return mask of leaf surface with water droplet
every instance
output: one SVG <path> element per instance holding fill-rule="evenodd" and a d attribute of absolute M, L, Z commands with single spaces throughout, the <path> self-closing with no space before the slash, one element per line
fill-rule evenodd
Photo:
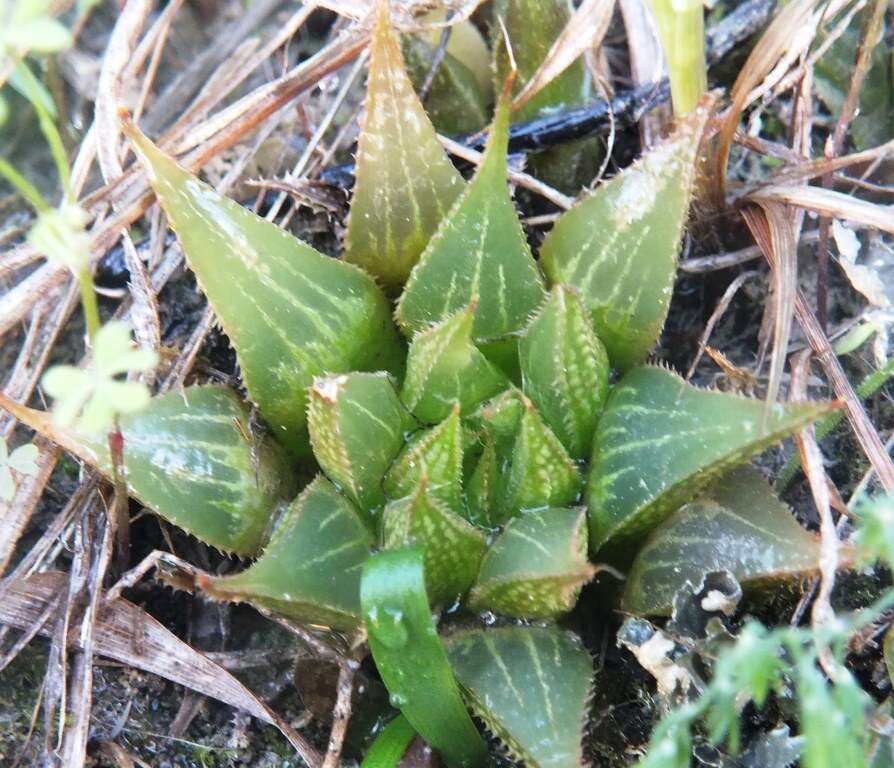
<path fill-rule="evenodd" d="M 426 593 L 422 548 L 414 548 L 379 552 L 365 564 L 361 584 L 361 604 L 371 652 L 381 676 L 395 703 L 418 733 L 441 754 L 449 768 L 471 768 L 485 763 L 487 756 L 486 747 L 467 712 L 433 621 Z M 394 628 L 399 622 L 406 633 L 404 644 L 396 645 Z"/>
<path fill-rule="evenodd" d="M 417 544 L 424 547 L 426 582 L 429 597 L 433 604 L 445 604 L 465 592 L 475 579 L 486 547 L 484 534 L 451 509 L 428 490 L 427 481 L 423 478 L 411 495 L 388 504 L 383 513 L 382 525 L 384 546 L 390 550 Z"/>

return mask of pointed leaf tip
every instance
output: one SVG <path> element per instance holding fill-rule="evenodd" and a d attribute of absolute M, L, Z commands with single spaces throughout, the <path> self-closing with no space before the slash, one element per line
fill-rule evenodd
<path fill-rule="evenodd" d="M 545 420 L 573 458 L 582 460 L 589 451 L 598 417 L 608 393 L 609 364 L 605 349 L 593 330 L 591 314 L 583 304 L 577 291 L 562 285 L 555 287 L 540 312 L 530 324 L 519 344 L 519 354 L 523 379 L 523 390 L 536 404 Z"/>
<path fill-rule="evenodd" d="M 504 531 L 493 544 L 482 562 L 479 576 L 469 596 L 469 606 L 475 610 L 492 610 L 502 615 L 523 618 L 555 618 L 572 609 L 583 585 L 592 577 L 593 570 L 587 560 L 586 510 L 582 509 L 548 509 L 522 514 L 510 520 Z"/>
<path fill-rule="evenodd" d="M 400 402 L 389 376 L 383 373 L 353 373 L 326 377 L 318 377 L 309 391 L 308 424 L 313 452 L 322 469 L 354 503 L 367 512 L 381 506 L 385 499 L 381 481 L 404 444 L 404 432 L 410 425 L 410 417 Z"/>
<path fill-rule="evenodd" d="M 579 768 L 584 764 L 582 742 L 593 679 L 593 667 L 590 655 L 576 636 L 556 627 L 505 627 L 459 633 L 446 639 L 447 653 L 456 676 L 473 711 L 504 744 L 512 757 L 530 768 Z"/>
<path fill-rule="evenodd" d="M 587 496 L 590 519 L 590 541 L 593 552 L 610 543 L 612 552 L 650 530 L 703 489 L 725 469 L 741 463 L 835 407 L 835 403 L 821 402 L 774 404 L 768 414 L 765 401 L 694 387 L 666 369 L 643 365 L 627 373 L 612 390 L 596 429 Z"/>
<path fill-rule="evenodd" d="M 461 413 L 467 413 L 484 400 L 502 391 L 509 383 L 504 374 L 488 361 L 472 341 L 472 329 L 476 304 L 474 298 L 469 305 L 437 324 L 416 334 L 410 345 L 407 362 L 407 371 L 400 397 L 413 414 L 423 422 L 436 423 L 446 418 L 458 403 Z"/>
<path fill-rule="evenodd" d="M 482 299 L 475 312 L 473 335 L 476 339 L 494 339 L 517 331 L 525 326 L 531 314 L 541 303 L 544 292 L 542 276 L 532 255 L 509 192 L 507 174 L 507 156 L 509 117 L 508 97 L 504 95 L 499 101 L 482 161 L 474 177 L 435 233 L 413 270 L 398 304 L 396 315 L 399 324 L 408 332 L 417 332 L 468 305 L 474 295 Z"/>
<path fill-rule="evenodd" d="M 566 283 L 579 289 L 584 302 L 594 315 L 596 333 L 607 348 L 612 364 L 624 370 L 644 361 L 661 334 L 670 303 L 682 235 L 689 208 L 696 172 L 697 152 L 711 109 L 702 106 L 685 119 L 672 137 L 606 183 L 562 215 L 544 241 L 540 254 L 542 267 L 553 283 Z"/>
<path fill-rule="evenodd" d="M 370 557 L 373 538 L 352 505 L 326 478 L 318 477 L 293 501 L 258 560 L 241 573 L 209 579 L 202 587 L 210 596 L 220 600 L 250 602 L 266 607 L 281 615 L 297 620 L 344 630 L 355 629 L 360 623 L 359 587 L 363 564 Z"/>
<path fill-rule="evenodd" d="M 363 267 L 390 288 L 403 284 L 438 225 L 462 190 L 463 181 L 444 151 L 407 74 L 396 35 L 391 28 L 387 4 L 380 2 L 372 35 L 367 94 L 356 158 L 356 181 L 347 228 L 345 260 Z"/>
<path fill-rule="evenodd" d="M 382 523 L 384 547 L 388 549 L 398 549 L 419 544 L 424 550 L 425 578 L 429 599 L 433 605 L 449 604 L 470 587 L 476 576 L 486 545 L 484 534 L 466 521 L 428 490 L 427 478 L 422 477 L 411 495 L 388 504 L 383 513 Z"/>
<path fill-rule="evenodd" d="M 306 452 L 305 391 L 316 375 L 354 370 L 398 370 L 402 354 L 387 301 L 371 277 L 353 266 L 325 256 L 278 227 L 217 192 L 184 169 L 131 125 L 126 130 L 150 176 L 150 181 L 179 238 L 187 260 L 236 351 L 246 389 L 279 440 L 297 452 Z"/>

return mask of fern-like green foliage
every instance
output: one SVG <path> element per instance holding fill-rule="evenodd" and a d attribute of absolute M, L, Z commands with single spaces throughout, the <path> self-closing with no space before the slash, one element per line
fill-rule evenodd
<path fill-rule="evenodd" d="M 583 198 L 557 221 L 536 261 L 517 216 L 507 178 L 508 89 L 499 100 L 483 162 L 466 186 L 443 150 L 404 69 L 400 48 L 383 0 L 373 30 L 366 109 L 357 155 L 357 178 L 343 259 L 325 256 L 203 184 L 131 127 L 128 132 L 205 294 L 236 350 L 245 387 L 265 426 L 256 426 L 237 394 L 219 387 L 195 387 L 153 399 L 144 412 L 122 418 L 126 480 L 133 494 L 154 512 L 218 548 L 258 558 L 238 574 L 198 579 L 210 597 L 252 603 L 297 621 L 351 631 L 363 626 L 395 707 L 455 765 L 472 765 L 484 754 L 478 744 L 452 745 L 442 733 L 475 734 L 457 691 L 512 754 L 531 766 L 574 768 L 581 763 L 581 735 L 592 676 L 591 660 L 576 638 L 554 626 L 484 629 L 450 638 L 446 654 L 431 618 L 431 608 L 453 606 L 515 618 L 554 620 L 570 610 L 594 570 L 587 554 L 631 556 L 655 526 L 716 525 L 741 530 L 757 520 L 775 537 L 789 536 L 793 522 L 763 488 L 761 499 L 680 508 L 725 472 L 828 410 L 827 404 L 774 405 L 693 387 L 663 368 L 641 365 L 662 331 L 708 108 L 698 108 L 663 144 Z M 53 425 L 48 415 L 0 400 L 0 405 L 106 473 L 112 470 L 103 440 Z M 711 567 L 754 576 L 751 553 L 732 546 L 710 549 Z M 655 607 L 644 598 L 656 564 L 644 561 L 626 598 L 639 611 Z M 294 493 L 293 478 L 320 473 L 280 515 Z M 648 545 L 654 552 L 674 545 L 663 528 Z M 792 558 L 793 534 L 778 558 Z M 709 556 L 676 548 L 673 557 Z M 805 568 L 812 553 L 796 547 Z M 612 367 L 626 373 L 610 386 Z M 276 442 L 292 449 L 288 460 Z"/>

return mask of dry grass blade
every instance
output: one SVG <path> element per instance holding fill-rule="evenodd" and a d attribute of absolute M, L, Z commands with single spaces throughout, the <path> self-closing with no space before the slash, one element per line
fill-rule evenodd
<path fill-rule="evenodd" d="M 767 409 L 776 401 L 782 379 L 790 337 L 797 283 L 797 242 L 800 222 L 796 214 L 784 205 L 768 201 L 761 204 L 770 236 L 768 245 L 773 256 L 767 255 L 771 267 L 773 284 L 772 299 L 772 316 L 774 321 L 773 344 L 767 388 Z"/>
<path fill-rule="evenodd" d="M 834 622 L 835 616 L 831 603 L 831 598 L 839 562 L 839 540 L 831 509 L 831 499 L 828 480 L 813 426 L 808 425 L 793 436 L 801 457 L 801 463 L 807 477 L 820 520 L 821 543 L 819 557 L 820 580 L 818 593 L 814 602 L 811 615 L 812 624 L 815 630 Z M 792 365 L 791 401 L 807 401 L 807 382 L 809 378 L 811 352 L 807 349 L 796 357 Z M 828 647 L 820 649 L 819 660 L 826 674 L 834 680 L 838 671 L 838 667 Z"/>
<path fill-rule="evenodd" d="M 868 227 L 873 227 L 890 234 L 894 234 L 894 206 L 871 203 L 837 191 L 811 186 L 774 185 L 762 188 L 748 195 L 749 200 L 761 204 L 772 201 L 788 204 L 833 218 L 853 221 Z"/>
<path fill-rule="evenodd" d="M 94 653 L 159 676 L 235 707 L 279 728 L 305 761 L 313 768 L 320 766 L 323 759 L 306 740 L 289 727 L 266 705 L 227 671 L 184 643 L 143 610 L 123 599 L 102 602 L 94 629 Z M 0 606 L 0 623 L 27 630 L 42 614 L 46 605 L 65 589 L 69 576 L 59 572 L 45 572 L 11 582 Z M 78 648 L 79 636 L 71 636 L 71 642 Z"/>
<path fill-rule="evenodd" d="M 715 178 L 715 196 L 719 206 L 724 202 L 726 171 L 730 148 L 740 121 L 740 117 L 746 106 L 751 92 L 772 70 L 784 54 L 792 54 L 791 45 L 796 32 L 802 30 L 808 23 L 818 0 L 794 0 L 780 11 L 752 51 L 735 82 L 731 94 L 732 103 L 719 134 Z"/>
<path fill-rule="evenodd" d="M 874 468 L 885 491 L 890 493 L 894 492 L 894 465 L 879 436 L 848 379 L 832 347 L 802 293 L 796 290 L 795 299 L 795 314 L 817 359 L 824 369 L 837 398 L 842 401 L 850 424 L 862 449 Z M 767 259 L 771 260 L 775 257 L 768 223 L 762 208 L 755 206 L 745 206 L 742 212 L 749 229 Z"/>
<path fill-rule="evenodd" d="M 588 49 L 594 50 L 599 47 L 610 23 L 614 6 L 614 0 L 584 0 L 570 18 L 564 29 L 556 39 L 543 61 L 522 89 L 515 97 L 512 104 L 514 110 L 520 109 L 544 87 L 563 72 Z"/>

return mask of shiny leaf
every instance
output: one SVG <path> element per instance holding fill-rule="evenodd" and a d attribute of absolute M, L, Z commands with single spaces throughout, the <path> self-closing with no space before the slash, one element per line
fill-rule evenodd
<path fill-rule="evenodd" d="M 407 331 L 415 332 L 458 311 L 477 300 L 472 334 L 476 339 L 501 337 L 521 329 L 543 299 L 543 281 L 528 245 L 508 189 L 506 152 L 508 143 L 509 105 L 505 96 L 498 105 L 483 161 L 475 176 L 434 235 L 411 274 L 397 307 L 396 316 L 399 324 Z"/>
<path fill-rule="evenodd" d="M 455 404 L 459 404 L 462 413 L 467 413 L 482 401 L 504 389 L 509 384 L 504 375 L 489 362 L 475 346 L 472 340 L 472 327 L 476 303 L 472 302 L 469 306 L 452 315 L 439 324 L 418 333 L 412 340 L 408 355 L 406 376 L 400 396 L 413 414 L 425 423 L 436 423 L 447 417 L 452 411 Z"/>
<path fill-rule="evenodd" d="M 473 711 L 506 746 L 511 756 L 529 768 L 578 768 L 583 765 L 582 740 L 593 679 L 591 656 L 574 634 L 552 627 L 505 627 L 460 633 L 445 640 L 451 665 Z"/>
<path fill-rule="evenodd" d="M 387 0 L 379 0 L 377 17 L 372 36 L 367 96 L 356 156 L 356 181 L 347 229 L 345 259 L 363 267 L 388 286 L 398 286 L 404 282 L 440 222 L 463 189 L 463 180 L 448 158 L 406 72 L 397 38 L 390 26 Z"/>
<path fill-rule="evenodd" d="M 390 694 L 392 704 L 399 709 L 417 732 L 440 753 L 449 768 L 468 768 L 484 764 L 487 758 L 486 746 L 467 712 L 433 621 L 426 593 L 421 547 L 377 553 L 365 564 L 361 585 L 361 604 L 373 659 Z"/>
<path fill-rule="evenodd" d="M 613 366 L 626 369 L 644 360 L 660 335 L 670 303 L 678 252 L 691 197 L 696 167 L 696 154 L 709 113 L 704 107 L 683 121 L 673 136 L 579 202 L 556 222 L 543 244 L 540 255 L 543 268 L 553 283 L 566 283 L 579 289 L 583 300 L 594 316 L 597 335 L 606 347 Z"/>
<path fill-rule="evenodd" d="M 525 399 L 518 432 L 511 457 L 504 507 L 511 515 L 520 510 L 549 506 L 562 506 L 575 502 L 579 496 L 582 480 L 577 467 L 560 442 L 545 423 L 531 401 Z"/>
<path fill-rule="evenodd" d="M 732 394 L 700 389 L 684 382 L 680 377 L 663 368 L 644 366 L 633 369 L 613 388 L 596 430 L 587 499 L 590 517 L 590 542 L 594 552 L 608 542 L 617 547 L 649 531 L 704 488 L 724 470 L 747 459 L 835 407 L 826 401 L 781 405 L 741 397 Z"/>
<path fill-rule="evenodd" d="M 744 588 L 796 577 L 818 568 L 819 544 L 817 536 L 804 529 L 795 519 L 789 509 L 776 498 L 760 474 L 751 467 L 741 467 L 719 480 L 697 499 L 681 508 L 651 533 L 633 563 L 626 580 L 622 607 L 627 612 L 645 615 L 670 613 L 674 596 L 688 582 L 696 586 L 707 572 L 728 570 Z"/>
<path fill-rule="evenodd" d="M 402 354 L 386 300 L 372 279 L 357 268 L 325 256 L 196 179 L 131 127 L 128 132 L 148 170 L 153 188 L 179 236 L 186 258 L 236 351 L 245 387 L 278 438 L 295 451 L 307 451 L 305 391 L 317 375 L 355 370 L 397 370 Z"/>
<path fill-rule="evenodd" d="M 388 504 L 384 510 L 382 522 L 384 546 L 388 549 L 396 549 L 417 544 L 423 546 L 427 591 L 432 604 L 442 604 L 453 600 L 468 589 L 474 580 L 486 547 L 484 534 L 457 514 L 428 490 L 427 481 L 424 476 L 411 495 Z"/>
<path fill-rule="evenodd" d="M 454 509 L 459 509 L 462 503 L 463 433 L 458 406 L 454 406 L 453 412 L 440 424 L 430 429 L 423 430 L 415 434 L 394 462 L 385 477 L 383 485 L 386 495 L 391 499 L 399 499 L 412 493 L 422 477 L 426 477 L 428 491 Z"/>
<path fill-rule="evenodd" d="M 476 610 L 491 610 L 507 616 L 523 618 L 554 618 L 572 609 L 582 586 L 591 578 L 593 571 L 587 560 L 586 510 L 582 509 L 547 509 L 520 515 L 510 520 L 504 531 L 491 546 L 481 565 L 479 576 L 469 596 L 469 606 Z"/>
<path fill-rule="evenodd" d="M 404 443 L 404 431 L 409 425 L 409 416 L 400 402 L 389 376 L 383 373 L 353 373 L 316 379 L 309 391 L 308 423 L 314 455 L 328 477 L 362 510 L 369 511 L 382 505 L 385 499 L 382 483 L 385 474 Z"/>
<path fill-rule="evenodd" d="M 201 585 L 206 593 L 219 600 L 242 601 L 265 606 L 278 614 L 300 621 L 345 630 L 353 629 L 360 624 L 359 588 L 363 563 L 370 557 L 373 537 L 360 518 L 357 509 L 326 479 L 320 476 L 315 479 L 292 503 L 277 526 L 267 546 L 257 561 L 241 573 L 205 580 Z"/>
<path fill-rule="evenodd" d="M 608 392 L 609 365 L 605 349 L 593 331 L 591 315 L 575 290 L 556 285 L 542 310 L 529 326 L 519 345 L 524 391 L 536 405 L 542 416 L 573 458 L 582 459 L 589 453 L 597 420 Z"/>
<path fill-rule="evenodd" d="M 153 512 L 220 550 L 251 556 L 259 550 L 268 534 L 269 523 L 281 499 L 291 493 L 291 474 L 278 446 L 252 429 L 249 410 L 230 389 L 219 386 L 200 386 L 152 398 L 145 411 L 120 418 L 125 476 L 130 493 Z M 0 406 L 25 424 L 110 477 L 112 469 L 106 434 L 82 433 L 55 424 L 50 413 L 27 408 L 0 396 Z"/>

